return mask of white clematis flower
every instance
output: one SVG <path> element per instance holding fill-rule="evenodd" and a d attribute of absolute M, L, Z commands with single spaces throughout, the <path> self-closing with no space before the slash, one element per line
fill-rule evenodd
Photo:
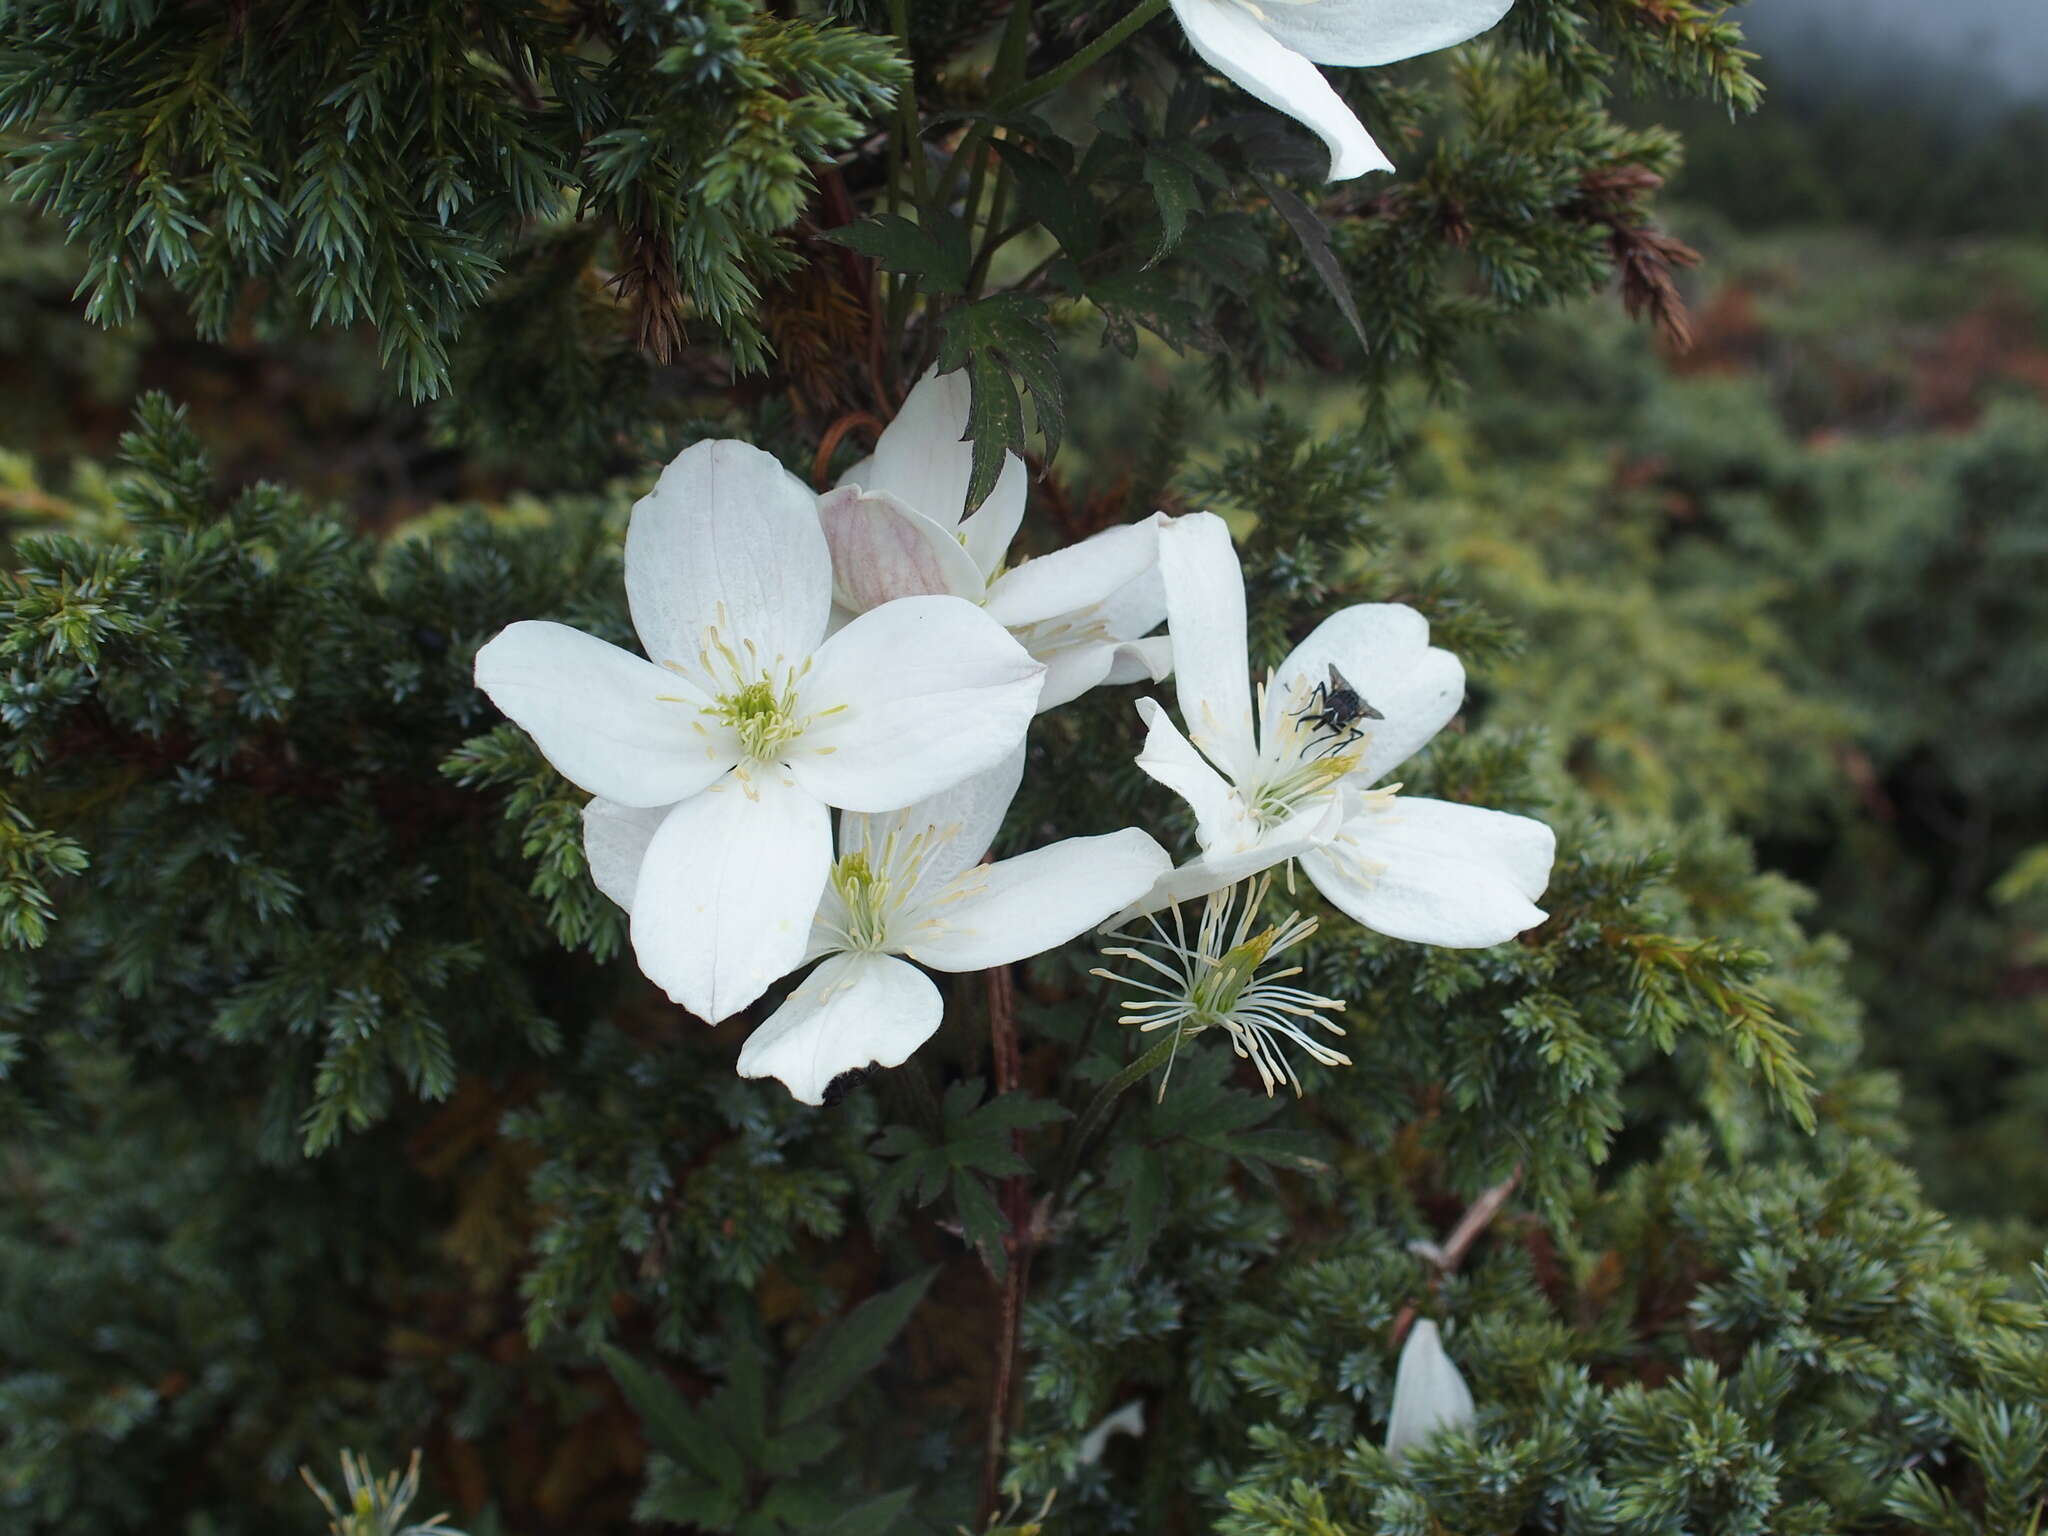
<path fill-rule="evenodd" d="M 559 623 L 516 622 L 477 652 L 476 682 L 567 778 L 648 829 L 631 893 L 632 939 L 640 967 L 677 1002 L 714 1023 L 738 1011 L 799 962 L 832 859 L 828 806 L 882 812 L 914 802 L 987 768 L 1019 748 L 1046 671 L 993 621 L 966 601 L 933 595 L 877 607 L 829 637 L 831 564 L 810 491 L 768 454 L 740 442 L 714 441 L 686 449 L 634 509 L 624 552 L 630 614 L 648 660 Z"/>
<path fill-rule="evenodd" d="M 1187 799 L 1196 814 L 1201 855 L 1170 874 L 1117 922 L 1219 889 L 1293 858 L 1329 901 L 1363 925 L 1395 938 L 1450 947 L 1481 947 L 1504 941 L 1545 919 L 1534 901 L 1548 885 L 1555 835 L 1540 821 L 1460 804 L 1398 795 L 1399 784 L 1373 787 L 1449 722 L 1463 699 L 1463 671 L 1455 656 L 1429 645 L 1427 621 L 1403 604 L 1366 604 L 1345 609 L 1321 623 L 1265 682 L 1255 714 L 1248 667 L 1243 579 L 1228 527 L 1211 513 L 1176 518 L 1159 536 L 1184 736 L 1154 700 L 1138 701 L 1149 732 L 1137 766 Z"/>
<path fill-rule="evenodd" d="M 885 815 L 842 814 L 838 853 L 804 958 L 824 961 L 746 1041 L 737 1066 L 742 1077 L 778 1077 L 799 1101 L 817 1104 L 835 1077 L 873 1065 L 898 1066 L 939 1027 L 943 1007 L 939 989 L 907 959 L 938 972 L 966 972 L 1012 963 L 1067 942 L 1148 887 L 1170 866 L 1170 857 L 1138 829 L 1067 840 L 988 865 L 979 862 L 999 827 L 1023 771 L 1021 751 L 998 767 L 904 810 Z"/>
<path fill-rule="evenodd" d="M 1436 1324 L 1427 1318 L 1415 1321 L 1399 1357 L 1385 1449 L 1389 1458 L 1398 1462 L 1411 1449 L 1444 1430 L 1468 1425 L 1475 1420 L 1475 1404 L 1467 1384 L 1443 1347 Z"/>
<path fill-rule="evenodd" d="M 1065 549 L 1005 570 L 1004 559 L 1026 509 L 1025 468 L 1018 456 L 1006 453 L 1000 477 L 980 508 L 963 519 L 972 466 L 972 445 L 962 440 L 969 422 L 969 385 L 965 371 L 925 374 L 879 439 L 872 457 L 856 465 L 817 505 L 833 556 L 834 602 L 853 615 L 905 595 L 946 593 L 979 604 L 1048 669 L 1038 707 L 1043 712 L 1100 684 L 1162 679 L 1171 668 L 1171 645 L 1165 636 L 1146 637 L 1166 615 L 1156 566 L 1156 531 L 1164 515 L 1101 532 Z"/>
<path fill-rule="evenodd" d="M 1171 0 L 1172 8 L 1195 52 L 1212 68 L 1264 103 L 1302 123 L 1323 138 L 1331 153 L 1330 181 L 1394 168 L 1356 116 L 1315 65 L 1378 66 L 1460 44 L 1497 24 L 1513 0 Z"/>

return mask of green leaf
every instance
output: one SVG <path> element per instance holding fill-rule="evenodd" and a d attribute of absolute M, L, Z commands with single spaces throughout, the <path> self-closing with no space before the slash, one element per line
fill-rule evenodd
<path fill-rule="evenodd" d="M 830 1524 L 818 1529 L 814 1536 L 884 1536 L 899 1524 L 908 1511 L 914 1495 L 914 1489 L 900 1489 L 848 1509 Z"/>
<path fill-rule="evenodd" d="M 967 506 L 977 508 L 999 477 L 1004 449 L 1023 453 L 1025 442 L 1024 421 L 1017 384 L 1030 394 L 1049 460 L 1056 455 L 1064 424 L 1064 395 L 1057 368 L 1057 351 L 1044 300 L 1032 295 L 1006 292 L 953 310 L 946 315 L 942 326 L 941 371 L 968 368 L 971 390 L 969 434 L 975 450 Z"/>
<path fill-rule="evenodd" d="M 907 1323 L 938 1270 L 934 1269 L 868 1299 L 842 1320 L 819 1332 L 791 1365 L 784 1384 L 780 1422 L 786 1428 L 830 1407 L 880 1363 L 892 1341 Z"/>
<path fill-rule="evenodd" d="M 1370 346 L 1356 303 L 1344 274 L 1330 247 L 1329 229 L 1315 211 L 1288 189 L 1254 175 L 1253 180 L 1266 194 L 1272 205 L 1300 240 L 1306 258 L 1363 345 Z"/>
<path fill-rule="evenodd" d="M 1093 254 L 1099 245 L 1100 209 L 1090 192 L 1088 180 L 1011 140 L 996 140 L 995 147 L 1016 180 L 1020 210 L 1038 221 L 1076 262 Z"/>
<path fill-rule="evenodd" d="M 896 214 L 883 214 L 843 228 L 825 231 L 826 238 L 875 259 L 884 269 L 917 277 L 923 290 L 930 294 L 955 295 L 966 291 L 972 258 L 968 229 L 960 219 L 943 211 L 926 212 L 922 226 Z"/>
<path fill-rule="evenodd" d="M 738 1490 L 744 1481 L 744 1469 L 721 1436 L 708 1432 L 692 1404 L 664 1377 L 644 1366 L 614 1345 L 600 1343 L 596 1352 L 639 1417 L 649 1446 L 684 1463 L 725 1490 Z"/>
<path fill-rule="evenodd" d="M 1201 204 L 1196 179 L 1184 156 L 1170 148 L 1149 148 L 1144 156 L 1143 177 L 1152 191 L 1162 224 L 1162 239 L 1146 265 L 1156 264 L 1178 244 L 1186 228 L 1189 212 Z"/>

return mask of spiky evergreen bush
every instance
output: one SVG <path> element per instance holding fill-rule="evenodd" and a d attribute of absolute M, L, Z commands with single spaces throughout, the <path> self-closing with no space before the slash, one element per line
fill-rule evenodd
<path fill-rule="evenodd" d="M 18 196 L 43 218 L 7 251 L 17 336 L 69 259 L 96 320 L 151 319 L 108 343 L 113 373 L 188 322 L 222 354 L 304 369 L 297 329 L 343 325 L 385 362 L 383 417 L 425 440 L 408 396 L 439 395 L 431 430 L 488 484 L 548 490 L 362 527 L 294 491 L 219 473 L 180 407 L 145 396 L 113 466 L 63 489 L 10 465 L 0 835 L 0 1035 L 9 1195 L 0 1230 L 0 1520 L 22 1532 L 318 1529 L 295 1467 L 426 1447 L 430 1495 L 470 1532 L 606 1531 L 640 1520 L 715 1531 L 1208 1530 L 2021 1531 L 2048 1487 L 2042 1299 L 1995 1279 L 1888 1159 L 1904 1141 L 1890 1082 L 1865 1069 L 1843 946 L 1802 928 L 1806 898 L 1741 839 L 1810 822 L 1851 716 L 1812 679 L 1862 675 L 1759 591 L 1732 610 L 1684 600 L 1694 567 L 1584 498 L 1444 511 L 1460 467 L 1405 440 L 1416 406 L 1539 311 L 1608 288 L 1677 336 L 1682 247 L 1648 221 L 1677 142 L 1609 117 L 1607 91 L 1638 82 L 1751 104 L 1738 34 L 1714 7 L 1527 0 L 1482 44 L 1342 81 L 1402 172 L 1331 190 L 1304 134 L 1201 72 L 1167 19 L 1096 55 L 1116 13 L 927 1 L 817 13 L 731 4 L 101 4 L 10 7 L 0 74 Z M 1477 674 L 1465 724 L 1412 766 L 1415 790 L 1542 815 L 1562 832 L 1547 924 L 1490 951 L 1403 946 L 1332 921 L 1306 953 L 1311 983 L 1350 1002 L 1352 1070 L 1309 1070 L 1305 1099 L 1271 1098 L 1212 1040 L 1187 1042 L 1166 1096 L 1112 1092 L 1139 1053 L 1083 943 L 950 988 L 947 1028 L 914 1060 L 817 1111 L 731 1071 L 741 1022 L 713 1032 L 660 998 L 622 955 L 623 917 L 588 882 L 575 791 L 472 685 L 471 657 L 506 622 L 547 615 L 628 642 L 617 560 L 626 503 L 665 452 L 699 435 L 745 435 L 821 479 L 845 464 L 931 361 L 969 369 L 984 482 L 1005 446 L 1043 449 L 1026 543 L 1040 553 L 1155 505 L 1215 507 L 1239 523 L 1263 665 L 1330 609 L 1366 598 L 1414 602 Z M 1132 824 L 1185 833 L 1136 770 L 1128 691 L 1102 690 L 1040 720 L 1011 836 L 1026 844 Z M 1481 1404 L 1478 1422 L 1394 1463 L 1381 1451 L 1399 1330 L 1437 1317 Z M 1853 527 L 1790 492 L 1728 503 L 1752 561 Z M 1218 444 L 1207 412 L 1290 377 L 1341 403 L 1335 425 L 1277 409 Z M 1995 497 L 2037 446 L 2022 419 L 1956 451 L 1953 482 Z M 1844 582 L 1877 635 L 1913 609 L 1896 562 L 1871 559 Z M 1418 1257 L 1479 1200 L 1498 1206 L 1457 1265 Z M 1869 694 L 1895 687 L 1900 655 L 1863 646 Z M 1144 1430 L 1091 1444 L 1088 1431 L 1135 1399 Z M 1949 531 L 1886 495 L 1907 539 Z"/>

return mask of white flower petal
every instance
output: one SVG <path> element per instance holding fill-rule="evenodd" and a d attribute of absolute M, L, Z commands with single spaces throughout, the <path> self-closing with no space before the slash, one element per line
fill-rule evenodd
<path fill-rule="evenodd" d="M 1107 676 L 1102 681 L 1114 685 L 1146 681 L 1159 682 L 1171 675 L 1173 667 L 1173 652 L 1170 636 L 1161 636 L 1120 642 L 1115 646 L 1113 659 Z"/>
<path fill-rule="evenodd" d="M 597 797 L 587 803 L 583 811 L 584 849 L 590 877 L 600 891 L 628 913 L 632 910 L 633 896 L 647 850 L 670 806 L 635 808 Z"/>
<path fill-rule="evenodd" d="M 1258 833 L 1253 841 L 1209 850 L 1162 875 L 1151 890 L 1101 925 L 1105 930 L 1117 928 L 1147 914 L 1201 898 L 1295 858 L 1306 860 L 1340 831 L 1344 806 L 1335 795 L 1301 808 L 1282 823 Z"/>
<path fill-rule="evenodd" d="M 475 681 L 499 709 L 526 731 L 557 770 L 584 790 L 630 806 L 664 806 L 698 793 L 736 763 L 739 749 L 729 731 L 699 714 L 709 701 L 685 679 L 615 646 L 567 626 L 545 621 L 521 621 L 508 627 L 476 653 Z"/>
<path fill-rule="evenodd" d="M 1096 608 L 1157 565 L 1159 542 L 1158 523 L 1164 519 L 1149 519 L 1141 522 L 1107 529 L 1056 552 L 1023 562 L 989 585 L 985 607 L 991 616 L 1011 628 Z"/>
<path fill-rule="evenodd" d="M 932 833 L 916 886 L 905 894 L 905 902 L 916 900 L 919 893 L 935 890 L 981 860 L 996 837 L 1022 778 L 1027 748 L 1021 740 L 1012 752 L 993 767 L 962 780 L 959 784 L 897 811 L 869 815 L 850 811 L 841 813 L 838 844 L 841 857 L 855 851 L 867 851 L 871 864 L 893 831 L 901 840 Z"/>
<path fill-rule="evenodd" d="M 838 954 L 826 960 L 746 1039 L 737 1064 L 738 1075 L 750 1078 L 777 1077 L 801 1103 L 821 1104 L 831 1082 L 842 1074 L 872 1066 L 897 1067 L 939 1028 L 944 1004 L 935 985 L 913 967 L 888 955 Z"/>
<path fill-rule="evenodd" d="M 1398 1362 L 1386 1444 L 1388 1458 L 1398 1461 L 1413 1447 L 1423 1443 L 1443 1430 L 1469 1425 L 1476 1417 L 1473 1398 L 1462 1376 L 1442 1346 L 1436 1324 L 1427 1318 L 1414 1322 Z"/>
<path fill-rule="evenodd" d="M 1001 567 L 1025 513 L 1028 492 L 1024 462 L 1007 450 L 996 482 L 981 506 L 961 523 L 958 535 L 985 581 Z"/>
<path fill-rule="evenodd" d="M 880 434 L 866 478 L 857 482 L 869 490 L 890 493 L 949 531 L 959 527 L 972 474 L 972 445 L 962 440 L 969 422 L 971 387 L 965 369 L 941 375 L 932 369 L 912 388 L 895 420 Z"/>
<path fill-rule="evenodd" d="M 828 805 L 869 812 L 895 809 L 936 793 L 1000 761 L 1021 741 L 1034 713 L 1044 671 L 1004 629 L 976 607 L 956 597 L 903 598 L 859 616 L 818 649 L 812 670 L 800 685 L 801 707 L 814 721 L 789 750 L 787 762 L 801 784 Z"/>
<path fill-rule="evenodd" d="M 1350 749 L 1360 753 L 1360 765 L 1347 777 L 1359 785 L 1375 783 L 1416 752 L 1456 715 L 1464 694 L 1464 670 L 1454 654 L 1429 646 L 1427 621 L 1416 611 L 1402 604 L 1364 604 L 1345 609 L 1323 621 L 1283 662 L 1267 691 L 1265 731 L 1270 741 L 1278 712 L 1319 683 L 1328 683 L 1328 667 L 1333 664 L 1362 699 L 1386 718 L 1355 721 L 1363 737 Z"/>
<path fill-rule="evenodd" d="M 699 441 L 677 457 L 633 510 L 625 547 L 625 579 L 630 610 L 643 646 L 655 661 L 674 661 L 694 672 L 707 628 L 717 622 L 723 639 L 738 651 L 751 642 L 765 663 L 780 657 L 794 666 L 811 652 L 823 636 L 831 590 L 831 563 L 816 513 L 817 497 L 770 455 L 740 441 Z"/>
<path fill-rule="evenodd" d="M 905 917 L 905 932 L 891 936 L 908 956 L 943 971 L 970 971 L 1020 960 L 1064 944 L 1151 888 L 1172 867 L 1170 857 L 1143 831 L 1129 828 L 1112 834 L 1066 840 L 1019 856 L 965 871 L 939 897 Z"/>
<path fill-rule="evenodd" d="M 1170 0 L 1193 49 L 1211 67 L 1266 104 L 1304 124 L 1323 138 L 1331 153 L 1330 180 L 1335 181 L 1393 168 L 1350 108 L 1309 60 L 1278 40 L 1237 0 Z M 1278 0 L 1263 9 L 1268 15 L 1287 1 Z"/>
<path fill-rule="evenodd" d="M 1070 701 L 1109 679 L 1120 649 L 1117 643 L 1105 641 L 1059 649 L 1042 658 L 1047 669 L 1037 708 L 1040 714 Z"/>
<path fill-rule="evenodd" d="M 1145 743 L 1135 762 L 1141 770 L 1181 796 L 1196 813 L 1198 842 L 1205 849 L 1233 840 L 1246 820 L 1244 807 L 1229 783 L 1202 757 L 1175 726 L 1166 711 L 1154 699 L 1138 699 L 1136 707 L 1148 730 Z"/>
<path fill-rule="evenodd" d="M 1543 921 L 1547 915 L 1532 903 L 1547 885 L 1556 845 L 1552 829 L 1533 819 L 1456 803 L 1399 795 L 1348 818 L 1334 842 L 1303 857 L 1302 869 L 1332 903 L 1365 926 L 1397 939 L 1457 948 L 1477 948 L 1503 942 Z"/>
<path fill-rule="evenodd" d="M 1159 562 L 1165 588 L 1169 630 L 1174 644 L 1177 696 L 1187 735 L 1236 783 L 1249 783 L 1257 770 L 1247 649 L 1245 596 L 1241 567 L 1226 523 L 1206 511 L 1173 519 L 1159 531 Z"/>
<path fill-rule="evenodd" d="M 857 614 L 904 596 L 948 594 L 979 602 L 985 592 L 985 580 L 955 535 L 886 492 L 863 493 L 858 487 L 843 487 L 818 499 L 818 514 L 831 553 L 834 604 Z"/>
<path fill-rule="evenodd" d="M 714 1025 L 746 1006 L 800 962 L 831 864 L 831 836 L 827 808 L 775 770 L 753 769 L 747 782 L 737 776 L 674 807 L 647 848 L 632 905 L 631 936 L 641 969 L 675 1001 Z"/>
<path fill-rule="evenodd" d="M 1309 4 L 1280 2 L 1261 6 L 1264 26 L 1281 44 L 1320 64 L 1356 67 L 1383 65 L 1460 44 L 1495 26 L 1511 7 L 1512 0 L 1318 0 Z"/>

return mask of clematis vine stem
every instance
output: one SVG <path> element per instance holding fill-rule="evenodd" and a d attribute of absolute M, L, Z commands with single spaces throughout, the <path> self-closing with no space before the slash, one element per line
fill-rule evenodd
<path fill-rule="evenodd" d="M 1101 1087 L 1077 1120 L 1054 1185 L 1055 1195 L 1063 1191 L 1080 1166 L 1088 1148 L 1106 1126 L 1122 1095 L 1171 1059 L 1178 1040 L 1177 1032 L 1145 1051 L 1122 1069 Z"/>
<path fill-rule="evenodd" d="M 1033 80 L 1027 81 L 995 100 L 989 110 L 998 114 L 1016 111 L 1055 91 L 1077 77 L 1167 9 L 1169 0 L 1141 0 L 1140 4 L 1062 64 Z"/>

